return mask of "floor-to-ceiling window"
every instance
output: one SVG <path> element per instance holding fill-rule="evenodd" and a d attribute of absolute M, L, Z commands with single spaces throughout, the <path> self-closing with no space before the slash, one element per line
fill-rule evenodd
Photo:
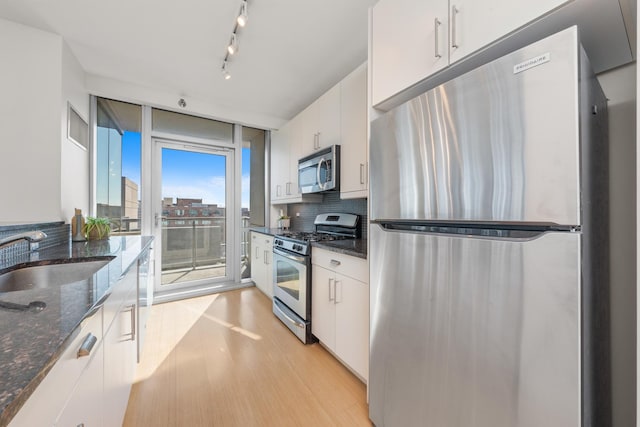
<path fill-rule="evenodd" d="M 96 136 L 95 147 L 96 153 L 95 176 L 95 216 L 109 218 L 112 228 L 112 234 L 141 234 L 141 180 L 142 106 L 102 98 L 98 98 L 96 104 Z"/>
<path fill-rule="evenodd" d="M 249 230 L 251 226 L 261 227 L 265 226 L 266 210 L 266 194 L 265 185 L 267 167 L 265 152 L 267 131 L 248 127 L 242 127 L 242 134 L 242 198 L 241 202 L 242 236 L 242 250 L 241 257 L 242 261 L 241 278 L 246 279 L 251 276 L 250 264 L 251 260 L 251 253 L 249 235 Z"/>
<path fill-rule="evenodd" d="M 261 226 L 265 224 L 266 139 L 268 135 L 266 131 L 199 117 L 95 97 L 96 133 L 94 149 L 96 160 L 94 169 L 95 191 L 93 195 L 95 215 L 111 219 L 115 234 L 152 233 L 156 236 L 154 247 L 156 259 L 155 294 L 171 299 L 174 293 L 182 296 L 219 290 L 238 285 L 250 277 L 248 230 L 250 225 Z"/>

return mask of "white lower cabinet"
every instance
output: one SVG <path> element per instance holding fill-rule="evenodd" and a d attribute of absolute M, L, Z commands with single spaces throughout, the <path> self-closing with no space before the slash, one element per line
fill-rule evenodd
<path fill-rule="evenodd" d="M 369 331 L 369 303 L 368 266 L 366 260 L 321 249 L 314 246 L 312 253 L 312 333 L 345 364 L 360 376 L 364 381 L 368 381 Z"/>
<path fill-rule="evenodd" d="M 92 357 L 80 378 L 67 403 L 56 420 L 55 425 L 60 427 L 79 426 L 89 427 L 98 426 L 108 426 L 102 421 L 103 409 L 103 403 L 102 399 L 103 391 L 103 370 L 104 356 L 102 342 L 98 348 L 94 348 Z"/>
<path fill-rule="evenodd" d="M 96 354 L 101 353 L 103 311 L 101 307 L 83 321 L 78 333 L 63 352 L 58 360 L 11 421 L 10 427 L 53 426 L 63 410 L 71 404 L 69 399 L 75 388 L 81 381 L 88 369 L 94 369 L 93 365 Z M 78 352 L 90 336 L 96 337 L 96 342 L 91 351 L 89 356 L 78 357 Z M 96 365 L 99 370 L 100 382 L 100 394 L 102 390 L 101 378 L 102 374 L 102 366 Z M 100 395 L 94 395 L 89 397 L 96 401 L 96 406 L 101 399 Z M 82 415 L 78 415 L 75 419 L 80 419 Z M 70 425 L 76 426 L 80 423 Z"/>
<path fill-rule="evenodd" d="M 105 322 L 106 331 L 104 337 L 104 393 L 103 397 L 104 411 L 104 426 L 117 426 L 122 425 L 128 402 L 131 386 L 134 380 L 137 356 L 136 329 L 136 319 L 137 307 L 136 303 L 137 271 L 134 265 L 123 277 L 120 283 L 126 291 L 110 325 Z"/>
<path fill-rule="evenodd" d="M 101 307 L 83 321 L 79 332 L 64 351 L 58 360 L 10 423 L 10 427 L 52 426 L 69 427 L 82 426 L 89 427 L 100 426 L 109 427 L 122 425 L 128 402 L 130 389 L 135 377 L 137 354 L 136 330 L 137 312 L 138 263 L 134 263 L 113 287 L 112 292 Z M 95 337 L 95 342 L 86 356 L 79 355 L 79 349 L 91 341 L 91 336 Z"/>
<path fill-rule="evenodd" d="M 272 264 L 273 256 L 273 238 L 274 237 L 251 231 L 251 276 L 252 280 L 262 292 L 271 298 L 273 297 L 273 268 Z"/>

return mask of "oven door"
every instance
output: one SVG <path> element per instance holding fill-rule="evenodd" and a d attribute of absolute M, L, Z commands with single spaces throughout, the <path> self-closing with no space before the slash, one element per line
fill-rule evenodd
<path fill-rule="evenodd" d="M 307 302 L 308 287 L 309 257 L 301 256 L 286 252 L 277 248 L 273 248 L 274 282 L 274 297 L 276 297 L 298 315 L 303 320 L 308 320 L 309 308 Z"/>

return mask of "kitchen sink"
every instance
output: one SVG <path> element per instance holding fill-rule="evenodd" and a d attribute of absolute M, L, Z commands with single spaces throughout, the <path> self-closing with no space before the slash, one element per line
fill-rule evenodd
<path fill-rule="evenodd" d="M 30 266 L 10 271 L 0 275 L 0 293 L 27 290 L 37 288 L 56 286 L 72 283 L 89 279 L 94 274 L 108 263 L 113 258 L 109 257 L 100 260 L 84 261 L 62 263 Z"/>

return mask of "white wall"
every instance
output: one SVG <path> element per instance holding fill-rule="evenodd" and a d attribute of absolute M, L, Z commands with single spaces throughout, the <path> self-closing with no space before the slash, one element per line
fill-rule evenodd
<path fill-rule="evenodd" d="M 61 216 L 68 222 L 73 215 L 75 208 L 82 209 L 84 215 L 89 214 L 89 151 L 82 148 L 67 138 L 68 101 L 82 118 L 89 122 L 89 95 L 85 88 L 85 72 L 71 51 L 67 44 L 63 42 L 62 51 L 62 73 L 61 122 Z"/>
<path fill-rule="evenodd" d="M 61 206 L 60 193 L 61 177 L 60 120 L 59 111 L 61 95 L 61 58 L 62 40 L 59 36 L 0 19 L 0 53 L 1 57 L 0 78 L 0 125 L 2 132 L 0 147 L 0 222 L 22 223 L 28 221 L 45 221 L 61 219 Z"/>
<path fill-rule="evenodd" d="M 634 424 L 636 408 L 636 242 L 636 63 L 600 74 L 598 78 L 609 101 L 610 184 L 611 254 L 611 300 L 613 416 L 613 426 L 630 426 Z"/>

